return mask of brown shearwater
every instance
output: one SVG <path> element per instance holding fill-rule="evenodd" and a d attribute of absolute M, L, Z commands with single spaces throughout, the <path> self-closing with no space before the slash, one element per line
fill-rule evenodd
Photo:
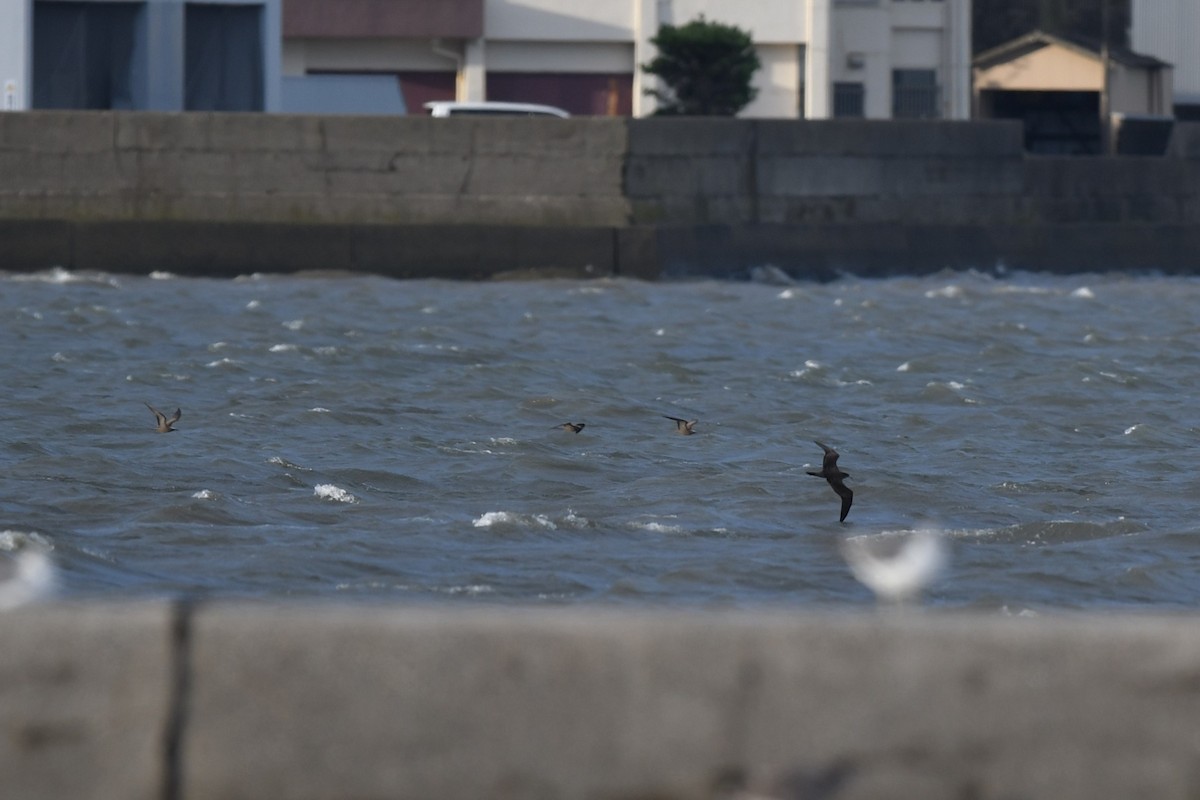
<path fill-rule="evenodd" d="M 168 418 L 161 412 L 146 402 L 145 404 L 155 416 L 157 424 L 156 431 L 160 433 L 175 432 L 175 430 L 172 426 L 181 418 L 181 409 L 177 408 L 172 417 Z"/>
<path fill-rule="evenodd" d="M 578 434 L 586 427 L 586 423 L 577 423 L 567 422 L 554 427 L 559 428 Z"/>
<path fill-rule="evenodd" d="M 839 521 L 844 522 L 853 502 L 853 491 L 844 484 L 843 479 L 850 475 L 837 467 L 839 455 L 837 451 L 818 441 L 813 441 L 825 451 L 821 472 L 806 471 L 808 475 L 825 478 L 834 491 L 841 499 L 841 508 Z"/>
<path fill-rule="evenodd" d="M 687 420 L 667 415 L 662 415 L 666 418 L 675 422 L 677 428 L 677 432 L 682 435 L 691 435 L 695 432 L 693 427 L 697 424 L 698 420 Z"/>

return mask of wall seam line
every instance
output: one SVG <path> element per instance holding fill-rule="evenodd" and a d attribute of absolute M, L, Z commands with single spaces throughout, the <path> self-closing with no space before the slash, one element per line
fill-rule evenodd
<path fill-rule="evenodd" d="M 183 795 L 183 747 L 190 707 L 192 676 L 191 650 L 192 624 L 195 608 L 195 602 L 185 598 L 172 603 L 168 662 L 169 668 L 168 707 L 163 746 L 163 782 L 161 796 L 164 800 L 179 800 Z"/>

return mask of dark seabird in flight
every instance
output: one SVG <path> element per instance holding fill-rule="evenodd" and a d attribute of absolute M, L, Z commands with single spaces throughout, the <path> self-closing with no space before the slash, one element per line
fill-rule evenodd
<path fill-rule="evenodd" d="M 157 423 L 157 432 L 161 433 L 176 432 L 172 425 L 180 420 L 181 416 L 181 409 L 176 409 L 172 417 L 168 418 L 161 412 L 148 403 L 145 403 L 155 416 Z"/>
<path fill-rule="evenodd" d="M 567 422 L 555 427 L 578 434 L 586 427 L 586 423 L 577 423 Z"/>
<path fill-rule="evenodd" d="M 677 428 L 677 432 L 682 435 L 690 435 L 695 434 L 694 427 L 699 420 L 687 420 L 667 415 L 662 415 L 666 418 L 675 422 Z"/>
<path fill-rule="evenodd" d="M 849 473 L 842 471 L 837 465 L 839 455 L 837 451 L 818 441 L 813 441 L 825 451 L 821 472 L 808 471 L 807 474 L 826 479 L 834 491 L 841 499 L 841 508 L 839 521 L 844 523 L 853 502 L 853 491 L 844 484 L 843 479 L 849 477 Z"/>

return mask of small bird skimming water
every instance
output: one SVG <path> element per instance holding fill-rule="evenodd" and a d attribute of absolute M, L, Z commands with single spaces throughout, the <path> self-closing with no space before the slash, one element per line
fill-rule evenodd
<path fill-rule="evenodd" d="M 853 503 L 853 491 L 844 484 L 843 479 L 849 477 L 849 473 L 842 471 L 837 465 L 839 455 L 837 451 L 818 441 L 813 441 L 825 451 L 821 472 L 806 471 L 808 475 L 825 478 L 834 491 L 841 499 L 840 522 L 844 522 Z"/>
<path fill-rule="evenodd" d="M 181 409 L 177 408 L 173 415 L 169 418 L 148 403 L 145 404 L 155 416 L 157 424 L 156 431 L 160 433 L 175 432 L 175 429 L 172 427 L 174 423 L 178 422 L 181 417 Z"/>
<path fill-rule="evenodd" d="M 666 418 L 675 422 L 677 428 L 677 432 L 682 435 L 691 435 L 695 433 L 694 428 L 698 421 L 697 419 L 687 420 L 667 415 L 662 415 Z"/>

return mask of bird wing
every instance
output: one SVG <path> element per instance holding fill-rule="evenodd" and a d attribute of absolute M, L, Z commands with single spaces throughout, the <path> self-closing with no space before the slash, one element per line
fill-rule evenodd
<path fill-rule="evenodd" d="M 851 507 L 853 500 L 853 491 L 848 487 L 840 480 L 829 480 L 829 484 L 841 499 L 840 521 L 844 521 Z"/>
<path fill-rule="evenodd" d="M 170 418 L 169 423 L 173 424 L 181 419 L 182 413 L 180 408 L 177 408 L 172 417 Z"/>
<path fill-rule="evenodd" d="M 165 422 L 166 418 L 164 414 L 152 406 L 148 403 L 144 404 L 151 410 L 155 417 L 157 422 L 161 425 Z"/>
<path fill-rule="evenodd" d="M 823 465 L 823 469 L 827 471 L 835 470 L 837 461 L 839 457 L 839 453 L 832 448 L 818 441 L 813 441 L 822 448 L 824 452 Z"/>

